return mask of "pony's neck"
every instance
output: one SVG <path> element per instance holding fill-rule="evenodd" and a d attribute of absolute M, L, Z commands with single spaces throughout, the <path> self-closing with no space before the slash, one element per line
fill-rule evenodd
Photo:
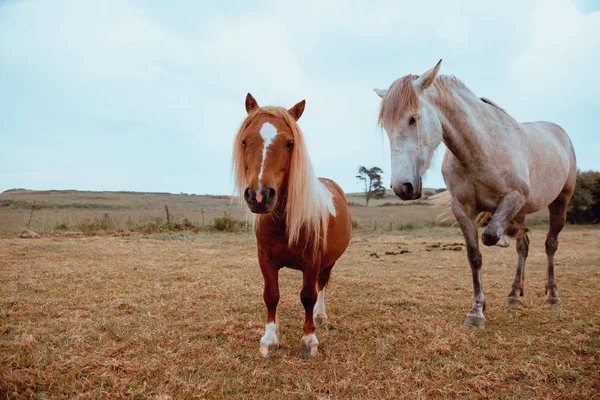
<path fill-rule="evenodd" d="M 442 75 L 426 93 L 425 97 L 429 104 L 434 107 L 442 125 L 443 133 L 442 140 L 452 154 L 464 165 L 471 164 L 474 160 L 478 164 L 477 160 L 486 157 L 486 145 L 489 141 L 486 137 L 487 132 L 481 119 L 489 112 L 486 104 L 458 80 L 454 77 Z"/>

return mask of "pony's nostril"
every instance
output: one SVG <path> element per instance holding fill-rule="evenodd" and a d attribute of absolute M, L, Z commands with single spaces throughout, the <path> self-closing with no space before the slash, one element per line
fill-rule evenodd
<path fill-rule="evenodd" d="M 271 188 L 269 188 L 268 196 L 269 200 L 270 200 L 275 198 L 276 193 L 275 189 Z"/>
<path fill-rule="evenodd" d="M 405 194 L 410 197 L 413 194 L 414 188 L 413 184 L 409 183 L 405 183 L 404 185 L 405 189 Z"/>
<path fill-rule="evenodd" d="M 245 200 L 249 200 L 250 196 L 250 192 L 249 188 L 246 188 L 244 192 L 244 198 Z"/>

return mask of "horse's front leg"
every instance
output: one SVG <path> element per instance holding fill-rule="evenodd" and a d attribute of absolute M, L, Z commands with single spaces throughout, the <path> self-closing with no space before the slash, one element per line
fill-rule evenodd
<path fill-rule="evenodd" d="M 267 322 L 265 328 L 265 333 L 260 342 L 260 351 L 263 356 L 268 356 L 270 352 L 276 350 L 279 345 L 277 334 L 278 332 L 278 324 L 276 311 L 279 300 L 278 275 L 278 268 L 259 248 L 259 263 L 264 280 L 264 288 L 263 297 L 267 310 Z"/>
<path fill-rule="evenodd" d="M 484 324 L 485 318 L 483 313 L 485 309 L 485 297 L 483 292 L 481 276 L 482 258 L 479 248 L 476 218 L 476 213 L 460 204 L 456 200 L 452 199 L 452 210 L 461 228 L 466 243 L 468 254 L 468 259 L 472 270 L 473 288 L 472 308 L 467 315 L 463 325 L 472 326 L 480 326 Z"/>
<path fill-rule="evenodd" d="M 491 221 L 484 230 L 482 234 L 482 241 L 485 246 L 492 246 L 498 244 L 504 232 L 506 226 L 518 213 L 524 205 L 526 200 L 522 193 L 514 191 L 507 194 L 500 202 L 493 216 Z"/>
<path fill-rule="evenodd" d="M 301 340 L 301 353 L 314 356 L 318 354 L 318 341 L 315 334 L 315 326 L 313 313 L 318 294 L 317 291 L 317 278 L 319 271 L 319 263 L 314 264 L 312 263 L 304 267 L 303 274 L 303 287 L 301 291 L 300 298 L 305 310 L 305 321 L 303 327 L 303 336 Z"/>

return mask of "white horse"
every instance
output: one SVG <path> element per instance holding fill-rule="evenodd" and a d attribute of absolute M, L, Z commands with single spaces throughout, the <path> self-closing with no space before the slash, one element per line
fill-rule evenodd
<path fill-rule="evenodd" d="M 474 291 L 472 307 L 465 320 L 464 325 L 479 326 L 484 323 L 485 300 L 481 277 L 482 256 L 479 250 L 476 218 L 480 212 L 494 213 L 492 219 L 482 233 L 482 241 L 486 246 L 496 245 L 504 235 L 517 237 L 518 264 L 515 279 L 507 299 L 508 305 L 521 303 L 525 262 L 528 254 L 529 240 L 524 227 L 525 217 L 547 206 L 550 214 L 550 227 L 545 244 L 548 262 L 545 304 L 560 304 L 554 274 L 554 255 L 558 246 L 558 235 L 565 223 L 567 207 L 575 189 L 576 171 L 576 158 L 570 139 L 562 128 L 549 122 L 519 123 L 504 110 L 489 100 L 477 97 L 463 83 L 453 76 L 438 75 L 441 59 L 436 66 L 420 76 L 408 75 L 396 80 L 387 90 L 374 89 L 382 99 L 379 121 L 387 133 L 390 141 L 392 172 L 391 186 L 395 194 L 404 200 L 421 198 L 422 177 L 429 166 L 434 151 L 442 141 L 447 147 L 442 167 L 442 173 L 451 198 L 451 207 L 465 237 L 472 274 Z"/>

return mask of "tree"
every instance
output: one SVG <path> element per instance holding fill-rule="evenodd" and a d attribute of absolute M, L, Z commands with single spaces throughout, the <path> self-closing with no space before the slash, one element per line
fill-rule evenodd
<path fill-rule="evenodd" d="M 570 223 L 600 223 L 600 172 L 592 171 L 582 172 L 578 170 L 575 191 L 567 212 L 567 221 Z"/>
<path fill-rule="evenodd" d="M 385 194 L 385 188 L 381 181 L 381 175 L 384 171 L 380 168 L 375 166 L 369 169 L 363 166 L 360 166 L 356 177 L 358 181 L 362 181 L 364 184 L 364 189 L 366 204 L 368 207 L 369 200 L 372 198 L 383 198 Z"/>

